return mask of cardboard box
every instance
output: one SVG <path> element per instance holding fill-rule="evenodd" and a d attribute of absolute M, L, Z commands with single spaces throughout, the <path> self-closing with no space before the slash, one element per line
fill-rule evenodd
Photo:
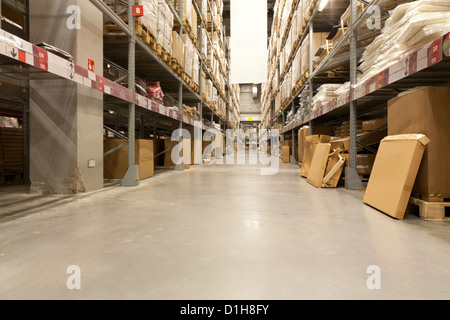
<path fill-rule="evenodd" d="M 363 121 L 362 126 L 362 130 L 363 132 L 367 132 L 375 130 L 381 127 L 382 126 L 387 124 L 387 118 L 383 118 L 385 119 L 371 120 L 367 121 Z"/>
<path fill-rule="evenodd" d="M 385 129 L 380 131 L 362 139 L 361 142 L 368 146 L 372 146 L 377 144 L 381 142 L 381 140 L 387 136 L 387 128 Z M 346 137 L 341 139 L 333 140 L 333 143 L 336 144 L 342 143 L 341 145 L 343 148 L 342 152 L 343 151 L 349 151 L 350 149 L 350 137 Z M 361 133 L 357 134 L 358 139 L 359 138 L 363 137 L 367 134 L 365 133 Z M 363 149 L 364 148 L 358 146 L 357 148 L 358 152 L 362 151 Z"/>
<path fill-rule="evenodd" d="M 376 156 L 375 154 L 358 154 L 357 157 L 357 173 L 360 175 L 370 175 L 372 171 Z M 350 166 L 350 155 L 348 154 L 342 154 L 345 159 L 345 166 L 348 167 Z"/>
<path fill-rule="evenodd" d="M 308 174 L 307 181 L 309 183 L 317 188 L 321 188 L 323 181 L 330 152 L 331 144 L 327 143 L 319 143 L 316 147 L 310 167 Z"/>
<path fill-rule="evenodd" d="M 288 146 L 284 146 L 282 150 L 283 156 L 283 162 L 286 163 L 290 163 L 290 147 Z"/>
<path fill-rule="evenodd" d="M 299 128 L 298 135 L 298 157 L 299 161 L 303 162 L 305 146 L 305 140 L 307 136 L 310 136 L 310 127 L 307 126 L 300 129 Z"/>
<path fill-rule="evenodd" d="M 164 166 L 167 167 L 175 167 L 175 163 L 172 160 L 172 153 L 173 149 L 169 151 L 167 151 L 164 155 Z M 164 140 L 164 150 L 174 147 L 178 144 L 178 142 L 174 142 L 169 139 L 165 139 L 167 140 Z"/>
<path fill-rule="evenodd" d="M 341 176 L 344 169 L 345 160 L 342 155 L 339 149 L 335 149 L 329 157 L 325 174 L 323 187 L 330 188 L 336 188 L 339 182 Z M 332 171 L 336 171 L 333 175 Z"/>
<path fill-rule="evenodd" d="M 450 87 L 430 87 L 418 90 L 399 97 L 392 100 L 388 103 L 388 130 L 390 135 L 401 134 L 421 133 L 427 136 L 431 141 L 427 147 L 424 156 L 412 193 L 417 193 L 423 198 L 450 198 L 450 109 L 449 105 L 450 97 Z"/>
<path fill-rule="evenodd" d="M 184 167 L 186 170 L 190 168 L 192 153 L 193 152 L 189 152 L 191 149 L 191 140 L 186 139 L 184 140 L 183 141 L 183 149 L 181 152 L 184 162 Z M 174 149 L 171 150 L 166 152 L 164 158 L 164 166 L 167 167 L 174 167 L 176 166 L 174 162 L 172 160 L 172 153 Z M 166 151 L 168 149 L 174 147 L 180 142 L 176 142 L 169 140 L 171 139 L 167 139 L 165 140 L 164 141 L 164 147 Z M 188 152 L 185 152 L 186 149 Z"/>
<path fill-rule="evenodd" d="M 343 141 L 341 140 L 331 140 L 330 142 L 331 146 L 331 150 L 335 150 L 339 149 L 342 153 L 343 152 L 345 151 L 345 147 Z"/>
<path fill-rule="evenodd" d="M 203 161 L 202 162 L 203 157 L 203 153 L 204 149 L 202 149 L 202 141 L 200 140 L 191 140 L 191 164 L 194 165 L 201 165 Z M 195 159 L 195 154 L 198 153 L 199 153 L 200 157 L 199 159 Z"/>
<path fill-rule="evenodd" d="M 399 135 L 386 137 L 381 143 L 367 188 L 363 202 L 397 219 L 403 219 L 405 214 L 406 209 L 425 149 L 430 140 L 424 135 Z"/>
<path fill-rule="evenodd" d="M 128 145 L 127 145 L 104 158 L 104 179 L 119 180 L 124 178 L 128 170 Z M 153 140 L 136 140 L 135 145 L 135 164 L 140 166 L 140 172 L 139 179 L 143 180 L 154 176 L 154 162 L 153 158 L 154 154 L 153 147 Z M 126 141 L 119 139 L 108 139 L 104 141 L 104 151 L 106 152 L 115 148 L 123 144 Z"/>
<path fill-rule="evenodd" d="M 314 154 L 316 147 L 319 143 L 329 143 L 331 139 L 331 137 L 330 136 L 322 135 L 313 135 L 305 138 L 305 146 L 304 155 L 301 168 L 300 175 L 303 177 L 307 178 L 311 164 L 313 160 Z"/>

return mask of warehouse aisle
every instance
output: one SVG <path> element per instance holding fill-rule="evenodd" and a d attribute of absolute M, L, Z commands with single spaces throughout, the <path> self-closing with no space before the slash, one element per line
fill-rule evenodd
<path fill-rule="evenodd" d="M 115 188 L 20 219 L 0 224 L 0 299 L 265 299 L 450 299 L 450 230 L 447 223 L 427 223 L 410 214 L 404 221 L 397 221 L 362 204 L 362 193 L 343 190 L 317 190 L 298 177 L 298 168 L 285 165 L 277 176 L 261 176 L 257 166 L 231 166 L 195 167 L 189 171 L 164 173 L 144 182 L 136 189 Z M 72 264 L 80 267 L 81 290 L 68 290 L 66 283 L 70 275 L 66 271 Z M 381 290 L 368 290 L 368 267 L 374 265 L 381 269 Z"/>

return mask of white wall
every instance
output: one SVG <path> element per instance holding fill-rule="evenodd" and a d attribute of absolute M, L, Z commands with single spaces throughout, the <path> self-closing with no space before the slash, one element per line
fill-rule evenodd
<path fill-rule="evenodd" d="M 231 0 L 231 38 L 230 42 L 231 54 L 231 83 L 262 83 L 266 81 L 267 75 L 267 0 Z"/>

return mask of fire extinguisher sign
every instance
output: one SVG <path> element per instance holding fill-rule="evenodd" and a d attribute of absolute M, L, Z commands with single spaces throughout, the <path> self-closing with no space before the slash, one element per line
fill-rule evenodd
<path fill-rule="evenodd" d="M 89 59 L 88 60 L 88 70 L 95 73 L 95 62 L 93 60 Z"/>

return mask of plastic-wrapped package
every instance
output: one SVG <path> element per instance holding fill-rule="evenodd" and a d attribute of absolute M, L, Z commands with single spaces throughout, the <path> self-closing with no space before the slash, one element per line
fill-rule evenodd
<path fill-rule="evenodd" d="M 342 86 L 342 84 L 324 84 L 318 89 L 318 93 L 314 96 L 312 103 L 312 109 L 313 111 L 327 104 L 331 101 L 339 96 L 340 95 L 335 92 L 338 91 Z"/>
<path fill-rule="evenodd" d="M 199 83 L 199 58 L 197 54 L 194 54 L 194 56 L 193 61 L 194 59 L 193 66 L 193 75 L 192 79 L 194 82 L 194 83 L 198 85 Z"/>
<path fill-rule="evenodd" d="M 294 86 L 297 84 L 301 77 L 301 69 L 302 59 L 301 50 L 297 50 L 295 57 L 293 61 L 292 69 L 293 71 L 293 80 Z"/>
<path fill-rule="evenodd" d="M 164 97 L 164 95 L 161 87 L 159 82 L 147 82 L 146 84 L 146 88 L 148 95 L 149 98 L 153 98 L 158 100 L 163 101 Z"/>
<path fill-rule="evenodd" d="M 303 10 L 303 0 L 300 0 L 298 5 L 296 13 L 297 17 L 297 29 L 299 33 L 303 25 L 304 19 Z"/>
<path fill-rule="evenodd" d="M 138 0 L 138 4 L 143 6 L 144 10 L 144 16 L 138 18 L 138 23 L 144 25 L 151 34 L 156 37 L 157 36 L 158 10 L 158 1 L 156 0 Z"/>
<path fill-rule="evenodd" d="M 290 70 L 286 75 L 285 78 L 286 88 L 285 99 L 288 99 L 292 90 L 291 72 Z"/>
<path fill-rule="evenodd" d="M 391 15 L 387 21 L 381 35 L 374 40 L 366 49 L 363 55 L 362 62 L 360 69 L 364 74 L 359 76 L 359 80 L 363 81 L 378 73 L 384 69 L 406 57 L 430 42 L 450 31 L 450 1 L 446 0 L 420 0 L 418 1 L 404 4 L 397 7 L 390 13 Z"/>
<path fill-rule="evenodd" d="M 184 58 L 185 56 L 184 70 L 188 76 L 192 78 L 193 58 L 194 50 L 193 45 L 188 35 L 184 34 L 183 35 L 183 40 L 185 53 Z"/>
<path fill-rule="evenodd" d="M 4 117 L 0 116 L 0 127 L 9 128 L 20 128 L 20 126 L 18 120 L 19 119 L 8 117 Z"/>

